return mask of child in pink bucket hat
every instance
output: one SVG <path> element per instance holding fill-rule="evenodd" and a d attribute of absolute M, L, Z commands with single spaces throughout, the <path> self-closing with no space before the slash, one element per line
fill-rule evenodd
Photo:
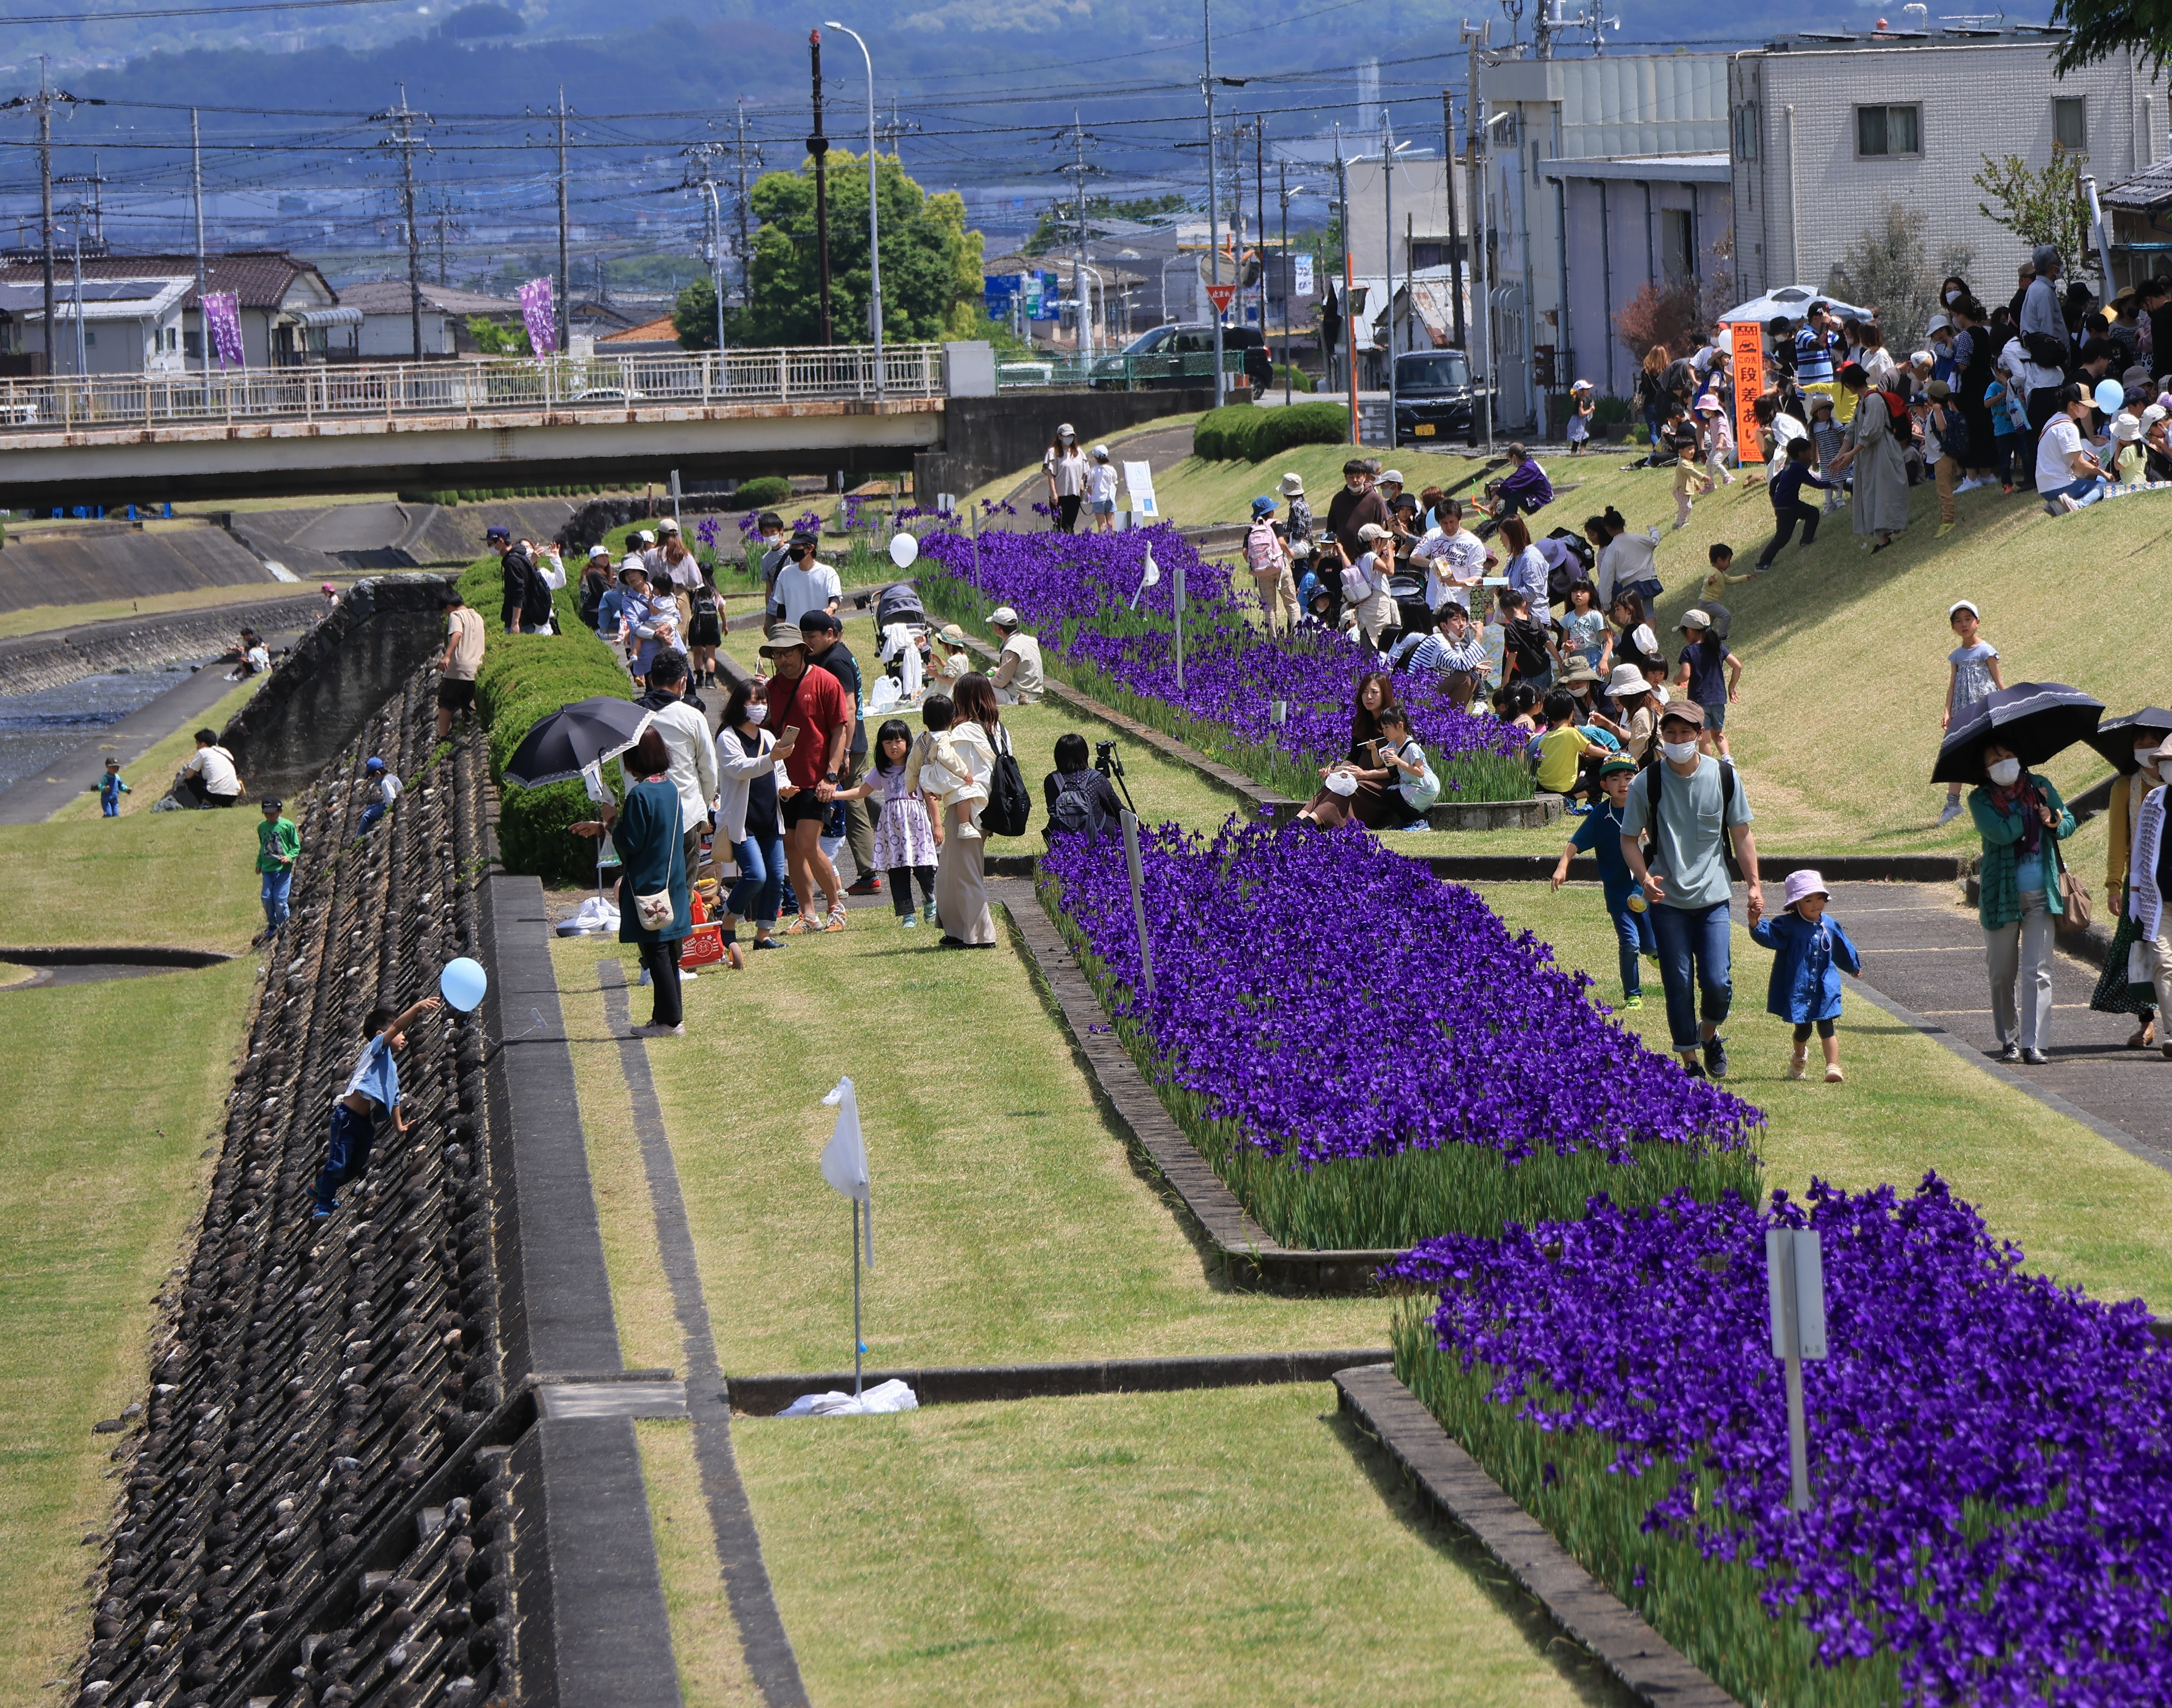
<path fill-rule="evenodd" d="M 1809 1041 L 1814 1029 L 1821 1039 L 1828 1084 L 1842 1082 L 1835 1024 L 1841 1011 L 1841 971 L 1860 977 L 1861 956 L 1837 921 L 1825 911 L 1831 895 L 1820 875 L 1814 870 L 1799 869 L 1787 876 L 1783 910 L 1750 926 L 1752 938 L 1777 954 L 1768 987 L 1767 1012 L 1793 1024 L 1793 1054 L 1787 1077 L 1797 1081 L 1805 1077 Z"/>

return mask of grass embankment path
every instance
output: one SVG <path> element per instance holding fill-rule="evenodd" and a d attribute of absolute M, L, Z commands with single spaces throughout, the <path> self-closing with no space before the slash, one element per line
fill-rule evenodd
<path fill-rule="evenodd" d="M 121 774 L 131 790 L 120 798 L 118 816 L 123 819 L 152 812 L 194 749 L 194 729 L 203 727 L 222 731 L 228 721 L 245 706 L 269 678 L 256 678 L 240 684 L 199 715 L 182 718 L 182 726 L 159 740 L 136 759 L 123 764 Z M 104 818 L 95 784 L 101 765 L 84 778 L 84 791 L 51 816 L 47 823 L 62 823 Z M 255 814 L 247 814 L 253 840 Z"/>
<path fill-rule="evenodd" d="M 106 1529 L 120 1484 L 105 1480 L 112 1437 L 93 1435 L 91 1425 L 144 1398 L 153 1298 L 182 1254 L 209 1175 L 235 1045 L 256 974 L 246 959 L 218 967 L 0 994 L 0 1106 L 9 1111 L 0 1142 L 0 1701 L 40 1702 L 45 1682 L 61 1674 L 87 1638 L 90 1616 L 82 1574 L 95 1560 L 82 1538 Z M 0 847 L 12 853 L 35 830 L 0 830 Z M 0 936 L 23 940 L 13 921 Z"/>
<path fill-rule="evenodd" d="M 104 620 L 214 610 L 229 605 L 260 604 L 300 596 L 308 590 L 288 583 L 265 581 L 140 596 L 135 599 L 34 606 L 0 613 L 0 640 L 49 632 L 73 632 Z"/>

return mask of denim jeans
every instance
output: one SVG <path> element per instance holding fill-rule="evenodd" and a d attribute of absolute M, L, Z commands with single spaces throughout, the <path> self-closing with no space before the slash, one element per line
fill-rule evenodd
<path fill-rule="evenodd" d="M 364 808 L 360 818 L 358 831 L 358 836 L 367 836 L 374 825 L 383 819 L 387 809 L 384 803 L 373 803 Z"/>
<path fill-rule="evenodd" d="M 2040 495 L 2049 502 L 2054 503 L 2061 497 L 2071 497 L 2082 507 L 2099 502 L 2104 495 L 2104 483 L 2096 476 L 2083 476 L 2066 486 L 2054 489 L 2050 492 Z"/>
<path fill-rule="evenodd" d="M 344 1103 L 336 1103 L 331 1111 L 326 1157 L 315 1184 L 316 1209 L 325 1214 L 337 1208 L 336 1195 L 341 1186 L 365 1172 L 370 1157 L 374 1122 L 373 1117 L 357 1114 Z"/>
<path fill-rule="evenodd" d="M 1731 1005 L 1730 912 L 1728 902 L 1718 902 L 1704 908 L 1684 909 L 1661 903 L 1648 911 L 1657 943 L 1672 1046 L 1679 1053 L 1696 1049 L 1700 1043 L 1698 1005 L 1701 994 L 1702 1019 L 1716 1027 L 1725 1021 Z"/>
<path fill-rule="evenodd" d="M 1641 955 L 1657 949 L 1650 908 L 1634 911 L 1628 906 L 1629 887 L 1609 884 L 1604 887 L 1606 910 L 1616 932 L 1620 975 L 1625 999 L 1641 995 Z"/>
<path fill-rule="evenodd" d="M 736 917 L 773 924 L 777 918 L 787 867 L 782 837 L 751 835 L 732 846 L 732 857 L 741 874 L 726 897 L 725 911 Z"/>
<path fill-rule="evenodd" d="M 288 915 L 288 898 L 293 875 L 293 867 L 288 867 L 261 873 L 261 899 L 267 921 L 267 928 L 275 932 L 283 924 Z"/>

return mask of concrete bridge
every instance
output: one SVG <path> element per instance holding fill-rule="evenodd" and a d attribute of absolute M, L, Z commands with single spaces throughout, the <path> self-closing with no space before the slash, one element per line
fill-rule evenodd
<path fill-rule="evenodd" d="M 1206 407 L 1203 388 L 995 393 L 995 367 L 985 343 L 890 346 L 878 368 L 871 349 L 845 346 L 414 363 L 311 365 L 212 373 L 157 372 L 0 381 L 0 502 L 19 508 L 363 491 L 496 488 L 653 480 L 667 467 L 689 480 L 770 474 L 888 473 L 912 468 L 919 490 L 961 491 L 1036 456 L 1060 417 L 1089 438 L 1158 415 Z"/>

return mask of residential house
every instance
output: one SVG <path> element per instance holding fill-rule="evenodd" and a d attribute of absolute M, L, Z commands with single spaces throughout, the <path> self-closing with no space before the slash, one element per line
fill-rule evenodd
<path fill-rule="evenodd" d="M 673 318 L 669 314 L 595 339 L 595 355 L 639 356 L 683 352 Z"/>
<path fill-rule="evenodd" d="M 180 369 L 181 309 L 193 290 L 193 277 L 85 277 L 78 296 L 72 267 L 56 279 L 56 357 L 51 370 L 62 374 L 128 373 Z M 0 336 L 9 352 L 30 352 L 34 369 L 44 371 L 44 298 L 41 280 L 0 282 Z"/>
<path fill-rule="evenodd" d="M 82 260 L 85 289 L 84 352 L 89 372 L 138 371 L 149 365 L 201 366 L 203 333 L 195 288 L 196 262 L 193 255 L 108 255 Z M 353 318 L 339 314 L 339 300 L 315 265 L 277 250 L 239 250 L 206 257 L 207 288 L 236 294 L 246 364 L 261 368 L 321 358 L 340 328 Z M 20 349 L 44 356 L 42 267 L 16 252 L 0 268 L 0 287 L 33 287 L 38 301 L 27 314 L 17 314 Z M 69 317 L 75 268 L 72 257 L 56 271 L 55 372 L 67 373 L 73 363 L 75 342 Z M 186 287 L 169 308 L 149 308 L 164 300 L 166 284 L 147 294 L 112 296 L 94 309 L 95 287 L 102 282 L 142 293 L 152 281 L 184 281 Z M 106 325 L 116 329 L 94 347 L 92 332 Z"/>
<path fill-rule="evenodd" d="M 1984 20 L 1933 30 L 1879 31 L 1865 36 L 1798 35 L 1731 56 L 1728 79 L 1737 271 L 1744 299 L 1793 283 L 1821 289 L 1831 268 L 1890 199 L 1923 213 L 1922 238 L 1933 265 L 1965 272 L 1987 303 L 2006 300 L 2029 246 L 1980 210 L 1988 199 L 1972 182 L 1987 161 L 2018 154 L 2032 169 L 2046 166 L 2056 148 L 2073 156 L 2105 185 L 2134 177 L 2156 164 L 2168 109 L 2164 73 L 2130 51 L 2056 78 L 2049 64 L 2062 31 Z M 1921 336 L 1921 329 L 1894 329 L 1891 337 Z"/>
<path fill-rule="evenodd" d="M 479 347 L 467 325 L 470 318 L 517 330 L 524 325 L 520 304 L 509 299 L 426 282 L 413 288 L 405 278 L 349 283 L 339 289 L 340 305 L 359 311 L 356 347 L 363 360 L 395 361 L 414 358 L 414 298 L 419 298 L 422 354 L 426 359 L 472 352 Z"/>

